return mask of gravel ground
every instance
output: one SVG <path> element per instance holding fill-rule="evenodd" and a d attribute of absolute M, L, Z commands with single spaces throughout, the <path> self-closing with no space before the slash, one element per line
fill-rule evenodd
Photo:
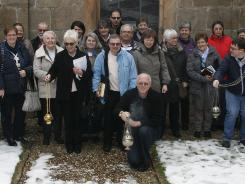
<path fill-rule="evenodd" d="M 148 172 L 138 172 L 129 168 L 126 162 L 126 153 L 125 153 L 114 147 L 110 153 L 104 153 L 101 147 L 102 143 L 95 143 L 91 141 L 87 141 L 83 143 L 82 151 L 81 154 L 67 154 L 65 150 L 64 145 L 55 144 L 52 140 L 50 146 L 42 146 L 42 137 L 41 128 L 36 124 L 36 119 L 31 118 L 27 120 L 26 135 L 29 141 L 28 145 L 24 145 L 25 150 L 22 156 L 22 161 L 18 165 L 13 179 L 13 183 L 24 184 L 27 179 L 26 173 L 29 171 L 33 161 L 37 159 L 41 153 L 50 153 L 54 155 L 54 157 L 50 159 L 48 164 L 52 167 L 52 171 L 51 175 L 53 179 L 65 181 L 73 181 L 78 183 L 82 183 L 88 181 L 95 181 L 99 183 L 103 183 L 109 179 L 115 183 L 119 183 L 119 181 L 130 177 L 134 178 L 139 184 L 155 184 L 159 183 L 157 179 L 157 175 L 152 167 Z"/>

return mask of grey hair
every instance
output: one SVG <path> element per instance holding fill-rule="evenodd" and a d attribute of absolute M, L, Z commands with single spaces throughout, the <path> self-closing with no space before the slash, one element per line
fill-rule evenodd
<path fill-rule="evenodd" d="M 75 30 L 71 29 L 70 29 L 66 31 L 63 38 L 64 42 L 68 39 L 70 39 L 76 42 L 78 42 L 78 34 Z"/>
<path fill-rule="evenodd" d="M 163 34 L 163 41 L 165 41 L 169 40 L 174 37 L 177 36 L 178 36 L 178 34 L 176 30 L 172 29 L 166 29 Z"/>
<path fill-rule="evenodd" d="M 137 78 L 137 82 L 143 77 L 147 77 L 150 84 L 151 84 L 151 80 L 152 82 L 151 77 L 149 74 L 145 73 L 142 73 L 138 75 Z"/>
<path fill-rule="evenodd" d="M 183 28 L 189 28 L 190 31 L 191 29 L 191 22 L 187 21 L 182 22 L 179 26 L 179 30 Z"/>
<path fill-rule="evenodd" d="M 98 49 L 102 48 L 102 46 L 99 40 L 97 35 L 93 32 L 88 32 L 90 33 L 86 34 L 85 38 L 83 39 L 82 46 L 84 48 L 88 48 L 86 46 L 86 42 L 89 36 L 90 37 L 91 37 L 95 39 L 96 40 L 96 44 L 95 48 L 100 48 Z"/>
<path fill-rule="evenodd" d="M 56 41 L 56 39 L 57 37 L 54 31 L 45 31 L 43 34 L 43 38 L 45 38 L 49 35 L 55 36 L 54 37 Z"/>
<path fill-rule="evenodd" d="M 133 25 L 129 24 L 123 24 L 120 29 L 120 34 L 125 28 L 126 27 L 130 27 L 131 30 L 133 33 L 134 29 Z"/>

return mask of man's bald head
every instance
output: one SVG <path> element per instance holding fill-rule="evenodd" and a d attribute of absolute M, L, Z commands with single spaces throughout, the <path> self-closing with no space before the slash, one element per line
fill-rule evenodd
<path fill-rule="evenodd" d="M 137 84 L 139 80 L 143 79 L 148 81 L 151 86 L 151 78 L 149 74 L 145 73 L 142 73 L 138 75 L 137 78 Z"/>
<path fill-rule="evenodd" d="M 143 97 L 147 96 L 149 90 L 151 86 L 151 79 L 150 75 L 145 73 L 142 73 L 138 75 L 137 78 L 137 88 L 139 93 L 141 97 Z"/>

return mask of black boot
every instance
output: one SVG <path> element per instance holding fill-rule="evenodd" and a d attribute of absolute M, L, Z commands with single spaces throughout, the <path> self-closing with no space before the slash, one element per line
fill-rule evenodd
<path fill-rule="evenodd" d="M 44 137 L 43 141 L 43 145 L 49 145 L 50 143 L 50 141 L 48 137 Z"/>
<path fill-rule="evenodd" d="M 211 132 L 209 131 L 205 131 L 203 136 L 206 138 L 211 138 L 212 136 Z"/>
<path fill-rule="evenodd" d="M 7 142 L 9 146 L 17 146 L 17 145 L 16 141 L 12 138 L 7 138 Z"/>
<path fill-rule="evenodd" d="M 193 136 L 197 138 L 200 138 L 201 136 L 201 132 L 200 131 L 196 131 L 196 133 L 195 131 Z"/>

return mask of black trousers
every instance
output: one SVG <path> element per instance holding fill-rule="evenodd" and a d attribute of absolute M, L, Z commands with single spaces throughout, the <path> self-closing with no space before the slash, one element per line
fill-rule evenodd
<path fill-rule="evenodd" d="M 52 98 L 53 99 L 50 99 L 50 109 L 54 119 L 53 119 L 52 123 L 48 125 L 43 121 L 41 122 L 43 122 L 42 127 L 43 125 L 43 130 L 44 138 L 49 139 L 51 137 L 52 129 L 54 132 L 55 139 L 57 139 L 61 138 L 62 126 L 62 121 L 61 117 L 58 116 L 58 110 L 56 102 L 56 99 Z M 41 113 L 43 119 L 44 117 L 47 112 L 46 99 L 42 98 L 40 98 L 41 106 Z"/>
<path fill-rule="evenodd" d="M 25 112 L 21 110 L 25 99 L 24 94 L 6 94 L 2 100 L 2 107 L 1 111 L 3 119 L 2 120 L 3 133 L 6 138 L 9 139 L 17 139 L 24 136 L 25 122 Z"/>
<path fill-rule="evenodd" d="M 180 108 L 180 103 L 178 100 L 177 102 L 173 102 L 165 103 L 164 106 L 165 104 L 164 111 L 165 109 L 164 116 L 166 119 L 167 110 L 167 106 L 169 106 L 169 120 L 171 129 L 174 135 L 177 134 L 181 133 L 180 132 L 179 116 L 180 112 L 178 111 L 180 111 L 179 106 Z"/>
<path fill-rule="evenodd" d="M 105 107 L 104 132 L 104 144 L 107 145 L 111 146 L 112 144 L 112 139 L 114 130 L 116 130 L 116 135 L 117 141 L 120 145 L 122 141 L 123 124 L 118 117 L 118 116 L 115 115 L 114 110 L 117 104 L 120 100 L 120 93 L 118 92 L 113 91 L 109 91 L 108 98 Z"/>
<path fill-rule="evenodd" d="M 65 129 L 64 127 L 65 137 L 65 145 L 67 150 L 72 150 L 77 148 L 77 149 L 81 148 L 81 130 L 82 122 L 78 120 L 80 120 L 80 115 L 82 108 L 82 100 L 81 96 L 82 95 L 77 92 L 74 92 L 70 93 L 70 100 L 64 101 L 58 101 L 57 99 L 57 104 L 59 109 L 58 112 L 59 112 L 58 116 L 60 117 L 64 117 L 64 121 Z"/>
<path fill-rule="evenodd" d="M 181 99 L 181 121 L 182 129 L 184 130 L 188 130 L 189 128 L 189 92 L 188 94 L 185 98 Z"/>

